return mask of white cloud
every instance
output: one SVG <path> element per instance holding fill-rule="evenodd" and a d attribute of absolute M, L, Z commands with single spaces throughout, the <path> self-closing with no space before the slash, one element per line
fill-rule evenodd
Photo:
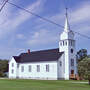
<path fill-rule="evenodd" d="M 90 18 L 90 9 L 89 11 L 90 7 L 90 2 L 83 2 L 85 3 L 81 3 L 79 7 L 75 7 L 74 9 L 70 9 L 72 10 L 70 14 L 68 10 L 69 15 L 69 19 L 70 25 L 72 28 L 71 29 L 81 33 L 84 34 L 88 34 L 88 31 L 90 34 L 90 25 L 89 27 L 90 20 L 89 22 Z M 65 12 L 62 12 L 58 13 L 54 15 L 45 17 L 46 18 L 55 22 L 58 24 L 62 25 L 63 26 L 64 26 L 65 18 Z M 37 19 L 37 23 L 39 23 L 38 26 L 36 26 L 37 29 L 41 29 L 47 27 L 51 27 L 49 22 L 47 24 L 47 22 L 40 19 Z M 53 26 L 56 26 L 54 24 L 50 24 Z M 62 30 L 63 32 L 63 28 L 59 28 Z"/>
<path fill-rule="evenodd" d="M 62 13 L 58 13 L 54 15 L 51 15 L 49 16 L 50 15 L 43 17 L 49 20 L 58 24 L 63 25 L 64 24 L 65 16 L 63 12 Z M 36 21 L 37 25 L 36 28 L 39 29 L 46 26 L 47 27 L 48 26 L 49 28 L 52 24 L 52 26 L 58 26 L 54 24 L 46 21 L 39 18 L 37 19 L 36 19 L 35 23 Z"/>
<path fill-rule="evenodd" d="M 89 11 L 90 7 L 90 3 L 85 3 L 81 4 L 78 8 L 76 8 L 69 14 L 70 15 L 69 17 L 69 21 L 73 27 L 70 29 L 77 31 L 75 32 L 79 32 L 83 34 L 88 35 L 90 34 L 90 27 L 88 23 L 90 22 L 89 19 L 90 21 L 90 9 Z M 36 24 L 37 22 L 37 26 L 35 26 L 35 29 L 38 29 L 39 31 L 34 33 L 30 39 L 28 40 L 28 44 L 33 46 L 34 45 L 40 45 L 44 44 L 49 45 L 51 43 L 56 43 L 54 42 L 59 40 L 59 37 L 55 34 L 53 33 L 55 33 L 57 29 L 55 30 L 54 31 L 52 27 L 52 30 L 53 32 L 50 31 L 50 29 L 46 29 L 47 27 L 51 27 L 50 24 L 51 23 L 48 23 L 40 19 L 37 19 Z M 49 19 L 59 24 L 64 26 L 65 18 L 65 12 L 61 12 L 63 13 L 58 13 L 54 15 L 50 16 L 46 16 L 45 18 Z M 58 33 L 62 32 L 58 30 Z M 43 27 L 44 29 L 46 31 L 43 31 Z M 61 27 L 60 29 L 63 31 L 63 30 Z M 81 41 L 81 36 L 80 39 Z M 52 25 L 53 27 L 53 24 Z"/>
<path fill-rule="evenodd" d="M 56 34 L 52 32 L 52 34 L 50 31 L 46 30 L 40 30 L 38 31 L 33 33 L 29 40 L 27 42 L 29 45 L 33 46 L 46 45 L 48 44 L 49 46 L 49 44 L 54 43 L 58 41 L 58 36 L 54 35 Z"/>
<path fill-rule="evenodd" d="M 22 34 L 17 34 L 17 38 L 20 39 L 26 38 L 25 39 L 25 40 L 27 39 L 27 44 L 30 46 L 34 46 L 34 47 L 42 45 L 47 45 L 51 44 L 50 45 L 54 44 L 59 41 L 59 33 L 60 33 L 62 29 L 63 32 L 63 29 L 61 28 L 57 28 L 59 29 L 58 31 L 56 27 L 54 30 L 53 26 L 55 25 L 51 24 L 50 24 L 45 21 L 41 20 L 37 18 L 35 23 L 35 27 L 34 27 L 37 31 L 26 37 Z M 0 14 L 0 38 L 4 36 L 5 35 L 7 35 L 7 33 L 11 33 L 14 29 L 23 23 L 27 20 L 31 18 L 32 20 L 33 16 L 23 11 L 19 10 L 18 10 L 16 15 L 13 16 L 12 12 L 11 11 L 12 6 L 8 4 L 4 7 L 4 8 L 2 12 Z M 70 22 L 73 26 L 75 23 L 77 27 L 70 28 L 76 31 L 79 31 L 81 33 L 86 34 L 88 35 L 90 31 L 90 26 L 87 25 L 89 20 L 90 20 L 90 5 L 89 5 L 90 3 L 85 3 L 79 6 L 79 7 L 74 9 L 71 13 Z M 60 12 L 54 15 L 50 16 L 45 16 L 46 18 L 51 20 L 59 24 L 64 26 L 65 16 L 65 12 L 61 11 L 63 12 Z M 40 7 L 43 1 L 44 0 L 37 0 L 37 2 L 36 2 L 31 5 L 25 8 L 33 12 L 38 13 L 41 11 Z M 16 54 L 14 53 L 20 50 L 13 51 L 15 50 L 11 49 L 9 50 L 7 50 L 6 55 L 4 54 L 5 50 L 2 50 L 3 57 L 4 56 L 11 56 Z M 7 55 L 8 51 L 11 51 L 9 55 Z M 84 25 L 80 24 L 82 23 L 85 22 L 85 24 Z M 80 41 L 82 40 L 80 37 Z M 24 42 L 22 43 L 26 43 L 26 41 Z M 10 17 L 14 16 L 13 17 L 13 18 Z M 48 30 L 47 28 L 48 26 Z"/>
<path fill-rule="evenodd" d="M 17 27 L 27 20 L 33 17 L 33 16 L 28 13 L 24 12 L 25 11 L 20 10 L 16 13 L 18 13 L 15 17 L 15 14 L 13 18 L 11 18 L 13 14 L 12 14 L 11 10 L 12 6 L 10 4 L 6 4 L 6 5 L 3 9 L 3 10 L 0 14 L 0 38 L 3 37 L 4 33 L 6 35 L 8 33 L 13 32 L 11 31 L 15 30 L 16 26 Z M 32 12 L 36 12 L 36 13 L 40 12 L 40 5 L 42 5 L 42 4 L 41 0 L 37 0 L 37 2 L 33 3 L 33 4 L 28 6 L 27 8 L 26 6 L 26 9 L 31 11 Z"/>
<path fill-rule="evenodd" d="M 85 3 L 81 5 L 80 6 L 80 7 L 75 10 L 73 10 L 71 14 L 71 19 L 70 17 L 71 21 L 70 19 L 71 23 L 75 24 L 73 23 L 78 23 L 83 22 L 89 20 L 90 20 L 90 3 L 88 2 L 89 3 Z"/>
<path fill-rule="evenodd" d="M 25 39 L 26 37 L 22 34 L 17 34 L 17 38 L 20 39 Z"/>
<path fill-rule="evenodd" d="M 14 25 L 13 27 L 16 27 L 24 22 L 29 19 L 33 17 L 33 15 L 24 11 L 20 10 L 19 14 L 16 18 L 12 19 L 14 20 L 13 26 Z M 27 7 L 26 8 L 26 9 L 31 11 L 32 12 L 37 12 L 38 13 L 40 9 L 39 9 L 41 2 L 41 0 L 36 0 L 38 1 L 33 4 Z"/>

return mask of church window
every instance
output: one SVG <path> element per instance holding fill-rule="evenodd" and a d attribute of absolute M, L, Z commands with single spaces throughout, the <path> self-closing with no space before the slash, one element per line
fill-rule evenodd
<path fill-rule="evenodd" d="M 71 41 L 69 41 L 69 45 L 71 45 Z"/>
<path fill-rule="evenodd" d="M 21 72 L 24 72 L 24 66 L 21 67 Z"/>
<path fill-rule="evenodd" d="M 71 49 L 71 53 L 73 53 L 73 49 Z"/>
<path fill-rule="evenodd" d="M 67 40 L 66 42 L 66 47 L 67 45 Z"/>
<path fill-rule="evenodd" d="M 29 72 L 31 72 L 31 65 L 29 65 Z"/>
<path fill-rule="evenodd" d="M 13 75 L 14 71 L 13 68 L 11 72 L 12 72 Z"/>
<path fill-rule="evenodd" d="M 19 64 L 17 64 L 17 68 L 19 68 Z"/>
<path fill-rule="evenodd" d="M 60 60 L 60 66 L 62 66 L 62 62 Z"/>
<path fill-rule="evenodd" d="M 14 63 L 12 63 L 12 67 L 14 67 Z"/>
<path fill-rule="evenodd" d="M 63 42 L 63 47 L 64 45 L 64 40 Z"/>
<path fill-rule="evenodd" d="M 49 65 L 46 65 L 46 72 L 49 72 Z"/>
<path fill-rule="evenodd" d="M 40 65 L 37 65 L 37 72 L 40 72 Z"/>
<path fill-rule="evenodd" d="M 60 44 L 62 47 L 62 42 Z"/>
<path fill-rule="evenodd" d="M 74 66 L 74 59 L 71 59 L 71 66 Z"/>

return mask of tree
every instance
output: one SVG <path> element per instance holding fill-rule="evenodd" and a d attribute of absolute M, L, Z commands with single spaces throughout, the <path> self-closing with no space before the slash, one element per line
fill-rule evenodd
<path fill-rule="evenodd" d="M 0 77 L 4 77 L 5 76 L 5 72 L 8 72 L 8 60 L 1 60 L 0 58 Z"/>
<path fill-rule="evenodd" d="M 90 84 L 90 58 L 87 57 L 85 58 L 81 61 L 79 62 L 78 67 L 78 73 L 81 78 L 89 80 L 89 86 Z"/>
<path fill-rule="evenodd" d="M 87 58 L 87 50 L 86 49 L 82 49 L 78 51 L 76 57 L 77 55 L 77 61 L 79 62 L 85 58 L 86 56 Z"/>

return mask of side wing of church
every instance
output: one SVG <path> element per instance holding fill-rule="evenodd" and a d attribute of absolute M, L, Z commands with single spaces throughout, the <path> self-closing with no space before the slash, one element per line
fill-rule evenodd
<path fill-rule="evenodd" d="M 51 80 L 51 79 L 55 80 L 60 78 L 64 78 L 63 75 L 64 77 L 64 73 L 63 69 L 64 67 L 62 63 L 64 63 L 64 53 L 62 52 L 59 53 L 59 49 L 53 49 L 49 50 L 45 50 L 27 53 L 23 53 L 19 56 L 13 56 L 13 57 L 9 63 L 9 78 L 17 78 L 30 79 L 28 78 L 33 79 L 47 79 Z M 61 70 L 57 68 L 62 68 Z"/>
<path fill-rule="evenodd" d="M 11 60 L 9 62 L 9 78 L 13 78 L 30 79 L 39 79 L 56 80 L 60 79 L 69 80 L 71 78 L 75 78 L 77 75 L 77 69 L 76 56 L 75 45 L 74 34 L 72 30 L 71 32 L 68 21 L 67 12 L 66 14 L 66 18 L 64 31 L 61 33 L 60 38 L 59 44 L 59 48 L 55 49 L 45 50 L 30 52 L 29 50 L 28 53 L 22 53 L 18 56 L 13 56 Z"/>

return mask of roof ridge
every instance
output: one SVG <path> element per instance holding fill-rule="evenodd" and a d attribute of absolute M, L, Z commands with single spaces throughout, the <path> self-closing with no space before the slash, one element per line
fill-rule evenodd
<path fill-rule="evenodd" d="M 49 49 L 43 50 L 33 51 L 31 52 L 36 52 L 45 51 L 49 51 L 58 49 L 60 48 L 57 48 L 53 49 Z"/>

